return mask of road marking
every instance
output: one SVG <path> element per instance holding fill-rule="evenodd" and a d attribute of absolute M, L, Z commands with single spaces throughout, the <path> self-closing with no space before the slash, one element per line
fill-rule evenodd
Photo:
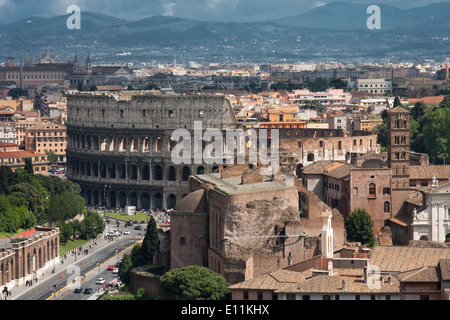
<path fill-rule="evenodd" d="M 138 243 L 142 242 L 143 241 L 143 237 L 142 239 L 136 242 L 132 245 L 126 248 L 119 253 L 109 259 L 98 266 L 97 266 L 84 274 L 86 275 L 95 270 L 106 263 L 120 255 L 131 248 L 132 248 Z M 70 285 L 66 285 L 66 286 L 62 288 L 56 292 L 46 299 L 44 300 L 50 300 L 62 291 L 66 289 Z M 80 278 L 82 278 L 81 276 Z"/>

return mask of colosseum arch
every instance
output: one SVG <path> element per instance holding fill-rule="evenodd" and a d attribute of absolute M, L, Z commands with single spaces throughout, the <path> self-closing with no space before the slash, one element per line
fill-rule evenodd
<path fill-rule="evenodd" d="M 119 164 L 118 167 L 119 179 L 126 179 L 126 168 L 125 164 Z"/>
<path fill-rule="evenodd" d="M 170 194 L 168 197 L 167 202 L 167 209 L 173 209 L 176 205 L 177 199 L 176 201 L 176 196 L 174 194 Z"/>
<path fill-rule="evenodd" d="M 130 193 L 129 198 L 129 204 L 132 206 L 136 206 L 137 208 L 138 204 L 138 198 L 137 193 L 133 191 L 133 192 Z"/>
<path fill-rule="evenodd" d="M 149 137 L 145 137 L 143 140 L 142 147 L 142 153 L 146 153 L 150 152 L 150 141 Z"/>
<path fill-rule="evenodd" d="M 89 134 L 86 138 L 86 149 L 88 150 L 92 150 L 92 140 L 90 135 Z"/>
<path fill-rule="evenodd" d="M 188 166 L 184 166 L 186 167 L 183 167 L 182 176 L 182 181 L 188 181 L 190 174 L 191 176 L 191 171 L 189 167 Z"/>
<path fill-rule="evenodd" d="M 133 164 L 131 165 L 130 166 L 130 176 L 129 174 L 130 179 L 134 180 L 138 180 L 138 169 L 137 165 Z"/>
<path fill-rule="evenodd" d="M 115 191 L 110 191 L 108 199 L 109 202 L 109 206 L 112 208 L 116 208 L 117 206 L 117 200 Z"/>
<path fill-rule="evenodd" d="M 110 163 L 108 167 L 109 174 L 109 178 L 114 179 L 116 179 L 116 167 L 114 163 Z"/>
<path fill-rule="evenodd" d="M 93 176 L 96 177 L 100 176 L 99 175 L 98 167 L 98 163 L 97 162 L 93 162 L 92 167 Z"/>
<path fill-rule="evenodd" d="M 100 177 L 104 179 L 107 177 L 107 168 L 105 163 L 103 162 L 101 162 L 100 165 Z"/>
<path fill-rule="evenodd" d="M 130 148 L 130 152 L 135 153 L 139 152 L 138 151 L 138 139 L 137 137 L 133 137 L 131 140 Z"/>
<path fill-rule="evenodd" d="M 174 166 L 170 166 L 168 174 L 168 180 L 171 181 L 176 181 L 176 168 Z"/>
<path fill-rule="evenodd" d="M 127 205 L 127 197 L 126 193 L 122 191 L 122 192 L 119 193 L 119 205 L 121 208 L 125 208 Z"/>
<path fill-rule="evenodd" d="M 141 169 L 141 176 L 142 180 L 148 181 L 149 179 L 150 181 L 150 169 L 149 165 L 145 164 L 147 165 L 143 165 Z"/>
<path fill-rule="evenodd" d="M 99 136 L 95 135 L 92 138 L 92 147 L 93 151 L 100 151 L 99 138 Z"/>
<path fill-rule="evenodd" d="M 149 194 L 145 192 L 141 194 L 141 207 L 146 210 L 149 210 L 151 207 L 151 199 Z"/>
<path fill-rule="evenodd" d="M 154 166 L 153 174 L 154 180 L 159 181 L 163 180 L 163 170 L 161 166 L 157 164 L 157 165 Z"/>
<path fill-rule="evenodd" d="M 127 150 L 127 138 L 125 137 L 121 137 L 119 140 L 119 152 L 126 152 Z"/>
<path fill-rule="evenodd" d="M 91 176 L 91 164 L 88 160 L 86 163 L 86 176 L 89 177 Z"/>
<path fill-rule="evenodd" d="M 115 137 L 112 137 L 110 140 L 108 150 L 110 152 L 115 152 L 116 148 L 117 140 Z"/>
<path fill-rule="evenodd" d="M 101 138 L 100 151 L 103 152 L 107 151 L 108 141 L 107 137 L 106 136 L 102 136 Z"/>
<path fill-rule="evenodd" d="M 163 209 L 163 197 L 161 193 L 158 192 L 154 194 L 153 199 L 153 205 L 155 209 Z"/>

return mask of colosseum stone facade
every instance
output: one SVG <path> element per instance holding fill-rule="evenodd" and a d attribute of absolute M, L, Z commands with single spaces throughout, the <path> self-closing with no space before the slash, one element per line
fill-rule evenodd
<path fill-rule="evenodd" d="M 177 129 L 187 129 L 194 138 L 194 122 L 201 121 L 203 130 L 212 129 L 226 130 L 237 128 L 237 122 L 230 103 L 225 96 L 197 96 L 159 95 L 152 92 L 124 91 L 119 93 L 100 92 L 76 93 L 68 95 L 68 107 L 67 130 L 68 139 L 67 154 L 67 178 L 80 185 L 87 206 L 104 206 L 110 208 L 123 208 L 127 206 L 135 206 L 139 209 L 156 209 L 173 208 L 177 202 L 189 192 L 188 179 L 191 174 L 210 173 L 218 168 L 210 164 L 174 164 L 171 158 L 171 151 L 178 142 L 172 139 L 172 133 Z"/>

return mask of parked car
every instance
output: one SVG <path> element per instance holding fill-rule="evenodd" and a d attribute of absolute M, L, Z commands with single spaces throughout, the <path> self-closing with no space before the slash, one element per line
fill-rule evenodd
<path fill-rule="evenodd" d="M 130 231 L 124 231 L 123 234 L 126 235 L 130 235 Z"/>
<path fill-rule="evenodd" d="M 117 267 L 113 269 L 113 273 L 116 274 L 120 271 L 119 270 Z"/>
<path fill-rule="evenodd" d="M 136 230 L 142 230 L 143 229 L 142 226 L 139 225 L 134 228 Z"/>
<path fill-rule="evenodd" d="M 107 270 L 114 270 L 115 266 L 113 265 L 109 265 L 111 266 L 108 266 Z"/>
<path fill-rule="evenodd" d="M 103 278 L 98 278 L 96 282 L 96 284 L 104 284 L 105 283 L 105 279 Z"/>
<path fill-rule="evenodd" d="M 82 292 L 82 288 L 75 288 L 74 290 L 74 294 L 75 292 L 77 294 Z"/>

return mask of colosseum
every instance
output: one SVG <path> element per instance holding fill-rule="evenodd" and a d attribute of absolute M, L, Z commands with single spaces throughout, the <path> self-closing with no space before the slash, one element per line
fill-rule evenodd
<path fill-rule="evenodd" d="M 189 192 L 188 179 L 191 174 L 214 172 L 219 167 L 209 164 L 174 164 L 171 158 L 171 151 L 178 142 L 172 139 L 172 133 L 177 129 L 187 129 L 193 137 L 194 122 L 201 121 L 203 129 L 213 128 L 223 130 L 237 128 L 237 122 L 230 103 L 225 96 L 202 96 L 198 95 L 188 96 L 160 95 L 147 91 L 124 91 L 117 93 L 103 92 L 75 93 L 68 95 L 67 133 L 68 137 L 67 156 L 67 178 L 80 185 L 87 206 L 102 206 L 110 208 L 122 208 L 135 205 L 137 209 L 156 209 L 173 208 L 177 202 Z"/>

